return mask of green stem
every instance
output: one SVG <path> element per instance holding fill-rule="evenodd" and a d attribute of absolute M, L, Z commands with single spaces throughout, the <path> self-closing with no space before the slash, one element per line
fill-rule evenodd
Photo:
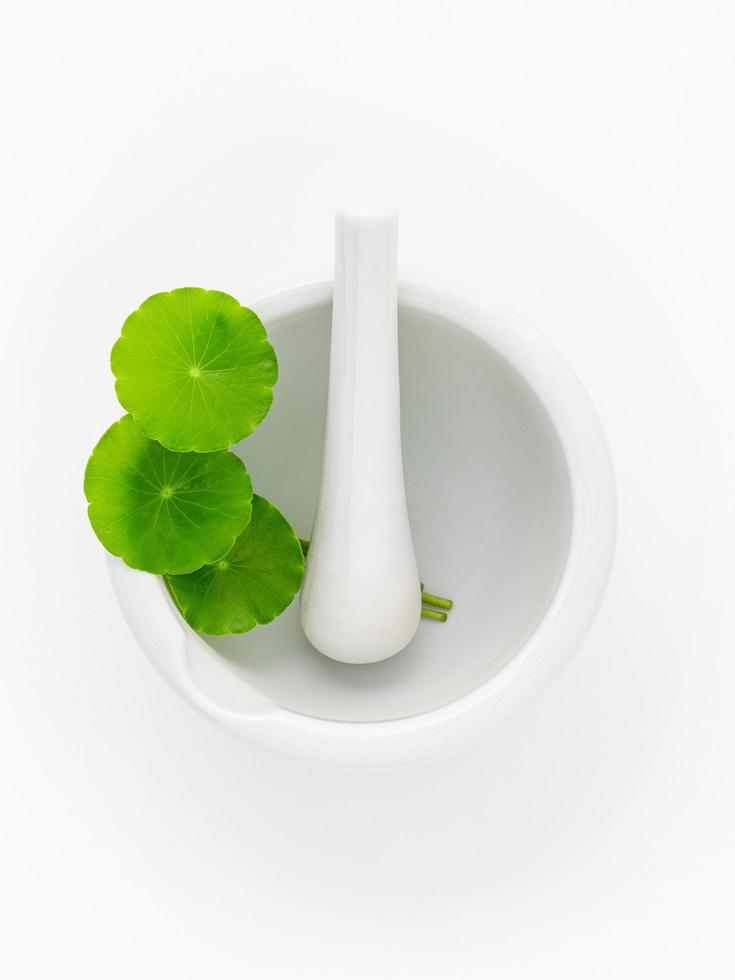
<path fill-rule="evenodd" d="M 421 616 L 425 618 L 441 622 L 445 622 L 447 620 L 447 616 L 446 612 L 442 612 L 424 607 L 422 607 Z"/>
<path fill-rule="evenodd" d="M 427 604 L 433 606 L 446 610 L 452 610 L 453 602 L 451 599 L 433 595 L 422 590 L 422 601 Z"/>

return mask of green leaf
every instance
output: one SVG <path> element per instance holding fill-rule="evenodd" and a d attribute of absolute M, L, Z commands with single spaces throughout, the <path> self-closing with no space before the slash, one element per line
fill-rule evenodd
<path fill-rule="evenodd" d="M 304 570 L 304 560 L 300 542 L 290 525 L 279 511 L 264 498 L 254 495 L 252 519 L 229 553 L 219 561 L 186 575 L 168 576 L 167 581 L 173 597 L 186 621 L 197 631 L 212 635 L 220 635 L 246 632 L 256 625 L 269 623 L 288 607 L 301 584 Z"/>
<path fill-rule="evenodd" d="M 225 449 L 249 435 L 269 411 L 278 374 L 277 359 L 259 317 L 226 293 L 189 287 L 152 295 L 126 321 L 110 357 L 118 398 L 145 434 L 172 450 L 204 452 Z"/>
<path fill-rule="evenodd" d="M 252 484 L 247 471 L 240 459 L 230 452 L 200 453 L 176 453 L 147 438 L 128 415 L 113 424 L 100 439 L 87 464 L 84 483 L 90 522 L 101 544 L 132 567 L 157 574 L 190 572 L 221 557 L 229 550 L 251 517 Z"/>

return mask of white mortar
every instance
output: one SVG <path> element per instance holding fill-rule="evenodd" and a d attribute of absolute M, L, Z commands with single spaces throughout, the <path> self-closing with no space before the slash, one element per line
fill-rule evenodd
<path fill-rule="evenodd" d="M 388 661 L 364 665 L 342 664 L 325 658 L 309 645 L 300 627 L 297 600 L 276 622 L 238 637 L 206 638 L 191 632 L 174 608 L 161 579 L 128 568 L 118 558 L 108 560 L 113 583 L 127 620 L 142 649 L 176 690 L 210 717 L 253 742 L 312 762 L 361 767 L 406 765 L 450 752 L 482 735 L 532 698 L 573 654 L 593 619 L 606 586 L 614 549 L 616 508 L 613 470 L 604 436 L 584 388 L 556 352 L 530 327 L 445 290 L 413 282 L 399 287 L 402 421 L 406 487 L 419 568 L 428 591 L 453 597 L 456 605 L 445 624 L 423 621 L 411 645 Z M 256 490 L 280 507 L 302 537 L 309 537 L 318 491 L 328 374 L 331 283 L 298 283 L 257 300 L 246 289 L 240 298 L 261 315 L 279 357 L 280 373 L 273 409 L 254 435 L 237 447 L 251 473 Z"/>

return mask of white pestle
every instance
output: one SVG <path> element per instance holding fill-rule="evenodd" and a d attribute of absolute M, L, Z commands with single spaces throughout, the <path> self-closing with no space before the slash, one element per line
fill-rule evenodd
<path fill-rule="evenodd" d="M 397 323 L 397 215 L 394 211 L 365 213 L 340 210 L 336 214 L 335 267 L 328 402 L 320 492 L 301 596 L 301 622 L 307 637 L 316 648 L 330 658 L 347 663 L 370 663 L 387 659 L 402 650 L 414 636 L 421 618 L 421 591 L 406 502 L 402 461 Z"/>

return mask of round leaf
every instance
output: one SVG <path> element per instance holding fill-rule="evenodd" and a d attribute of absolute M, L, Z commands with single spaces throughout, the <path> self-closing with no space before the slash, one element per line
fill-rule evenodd
<path fill-rule="evenodd" d="M 290 525 L 279 511 L 264 498 L 254 495 L 252 519 L 231 550 L 223 559 L 186 575 L 168 576 L 167 581 L 174 599 L 186 621 L 197 631 L 213 635 L 220 635 L 246 632 L 256 625 L 269 623 L 288 607 L 300 587 L 304 570 L 304 560 L 300 542 Z"/>
<path fill-rule="evenodd" d="M 132 567 L 154 573 L 187 573 L 215 560 L 227 552 L 250 519 L 252 508 L 252 484 L 246 468 L 238 457 L 229 452 L 203 454 L 171 452 L 142 433 L 129 415 L 110 426 L 97 444 L 86 466 L 84 485 L 90 523 L 102 544 Z"/>
<path fill-rule="evenodd" d="M 172 450 L 205 452 L 224 449 L 248 436 L 270 410 L 278 371 L 276 356 L 258 316 L 225 293 L 189 287 L 152 295 L 125 321 L 121 336 L 112 349 L 111 362 L 118 398 L 145 434 Z"/>

